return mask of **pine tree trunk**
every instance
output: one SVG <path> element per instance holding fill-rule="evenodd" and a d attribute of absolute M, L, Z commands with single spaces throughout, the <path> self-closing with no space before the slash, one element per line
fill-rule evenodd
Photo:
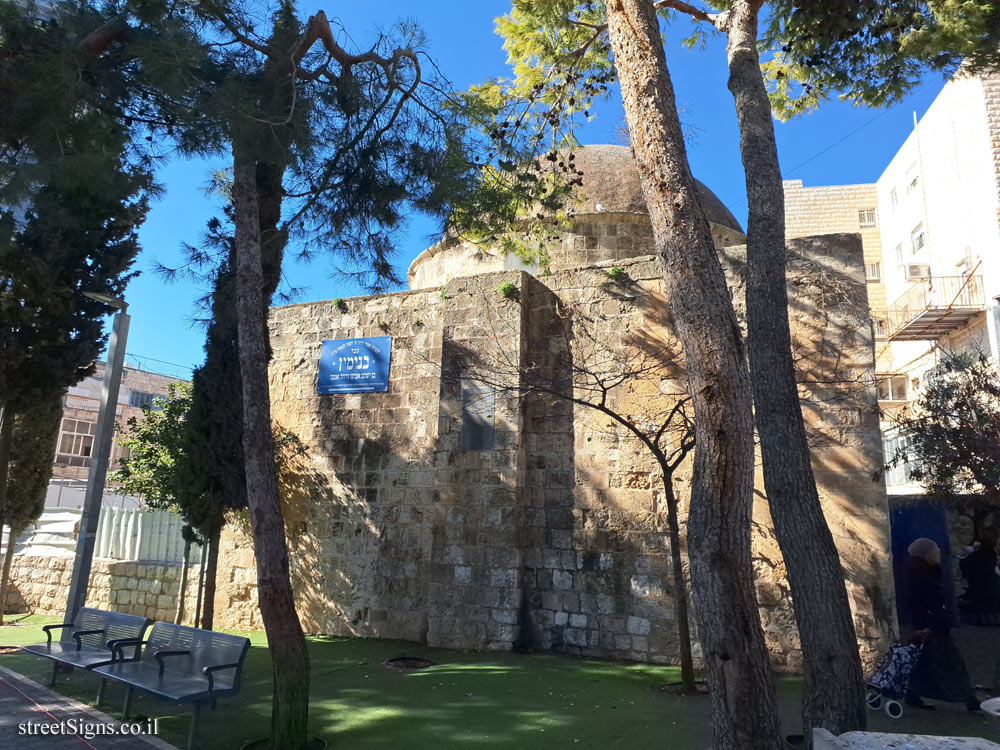
<path fill-rule="evenodd" d="M 214 608 L 217 578 L 221 526 L 216 526 L 209 535 L 208 542 L 208 552 L 204 583 L 204 595 L 201 623 L 201 628 L 209 630 L 214 630 Z"/>
<path fill-rule="evenodd" d="M 14 422 L 14 412 L 9 403 L 0 404 L 0 532 L 1 534 L 6 518 L 11 517 L 7 512 L 8 482 L 10 463 L 11 446 Z M 3 623 L 3 615 L 6 605 L 6 598 L 0 598 L 0 623 Z M 0 595 L 6 597 L 6 590 L 5 586 L 0 589 Z"/>
<path fill-rule="evenodd" d="M 690 172 L 655 9 L 647 0 L 611 0 L 608 4 L 609 31 L 635 156 L 651 220 L 657 252 L 664 263 L 664 284 L 683 349 L 695 413 L 696 443 L 688 530 L 688 544 L 696 618 L 710 685 L 715 750 L 775 750 L 781 746 L 773 685 L 754 592 L 750 544 L 750 529 L 753 476 L 753 430 L 749 381 L 741 337 L 721 265 Z"/>
<path fill-rule="evenodd" d="M 7 544 L 2 567 L 2 572 L 0 572 L 0 625 L 3 625 L 9 588 L 10 574 L 14 551 L 14 545 L 17 535 L 13 527 L 8 531 Z"/>
<path fill-rule="evenodd" d="M 804 728 L 808 743 L 813 727 L 822 727 L 836 734 L 865 728 L 864 686 L 856 636 L 839 556 L 820 504 L 800 404 L 791 346 L 787 296 L 784 197 L 771 111 L 756 46 L 759 2 L 736 0 L 728 16 L 729 87 L 735 99 L 749 202 L 746 299 L 748 324 L 748 353 L 766 491 L 777 538 L 788 575 L 805 668 Z"/>
<path fill-rule="evenodd" d="M 8 483 L 13 430 L 15 419 L 15 413 L 9 403 L 4 404 L 0 403 L 0 529 L 1 531 L 7 515 Z"/>
<path fill-rule="evenodd" d="M 668 512 L 668 526 L 671 549 L 671 559 L 676 621 L 677 625 L 681 667 L 681 682 L 684 689 L 693 692 L 695 688 L 695 680 L 689 619 L 689 607 L 686 583 L 683 570 L 677 501 L 672 482 L 672 474 L 667 466 L 661 463 L 661 469 Z"/>
<path fill-rule="evenodd" d="M 309 661 L 304 637 L 296 611 L 290 577 L 286 539 L 279 499 L 272 438 L 268 381 L 266 310 L 262 292 L 261 242 L 255 180 L 255 161 L 252 155 L 252 142 L 238 134 L 233 139 L 234 177 L 232 195 L 234 210 L 238 299 L 237 303 L 244 425 L 243 439 L 246 468 L 246 482 L 258 577 L 258 598 L 272 659 L 274 686 L 271 728 L 271 749 L 276 750 L 301 750 L 305 748 L 308 727 Z"/>
<path fill-rule="evenodd" d="M 183 619 L 190 560 L 191 543 L 190 539 L 185 538 L 179 590 L 174 623 L 181 624 Z"/>

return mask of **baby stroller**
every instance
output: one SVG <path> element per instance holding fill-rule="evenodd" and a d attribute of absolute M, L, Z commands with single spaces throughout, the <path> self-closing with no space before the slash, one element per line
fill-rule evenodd
<path fill-rule="evenodd" d="M 919 658 L 922 647 L 920 643 L 903 644 L 894 642 L 876 667 L 875 671 L 867 681 L 866 702 L 869 708 L 876 711 L 882 708 L 890 718 L 899 719 L 903 714 L 903 707 L 900 702 L 905 696 L 911 673 Z"/>

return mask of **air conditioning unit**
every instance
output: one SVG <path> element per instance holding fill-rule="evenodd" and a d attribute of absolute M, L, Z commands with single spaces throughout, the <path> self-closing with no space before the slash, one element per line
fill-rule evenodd
<path fill-rule="evenodd" d="M 929 279 L 931 276 L 930 264 L 905 264 L 905 276 L 906 280 L 910 280 Z"/>

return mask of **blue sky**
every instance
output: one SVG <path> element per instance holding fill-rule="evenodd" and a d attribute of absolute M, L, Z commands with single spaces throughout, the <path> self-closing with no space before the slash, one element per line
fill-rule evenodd
<path fill-rule="evenodd" d="M 128 346 L 129 364 L 186 378 L 203 359 L 204 330 L 191 322 L 197 313 L 196 300 L 207 290 L 189 281 L 167 283 L 153 271 L 155 260 L 170 265 L 180 262 L 182 242 L 197 243 L 206 221 L 218 211 L 218 205 L 203 194 L 208 174 L 223 163 L 176 160 L 161 169 L 157 178 L 166 191 L 154 204 L 140 233 L 143 250 L 136 264 L 142 275 L 131 284 L 126 294 L 132 316 Z M 779 154 L 785 179 L 799 178 L 809 185 L 874 182 L 912 128 L 912 112 L 922 115 L 944 83 L 940 75 L 933 75 L 903 103 L 887 111 L 859 108 L 833 101 L 818 111 L 789 123 L 776 123 Z M 387 0 L 332 4 L 312 0 L 299 3 L 303 14 L 326 8 L 332 21 L 336 15 L 359 47 L 370 41 L 378 28 L 386 28 L 401 18 L 417 19 L 428 37 L 430 54 L 458 88 L 509 73 L 500 41 L 493 33 L 493 19 L 508 9 L 510 0 Z M 704 50 L 688 51 L 677 42 L 689 33 L 687 21 L 678 21 L 668 35 L 668 62 L 685 124 L 696 131 L 688 148 L 692 170 L 745 224 L 746 198 L 732 98 L 728 90 L 724 41 L 718 36 Z M 363 292 L 330 278 L 330 260 L 319 256 L 307 265 L 288 258 L 285 271 L 289 285 L 304 288 L 298 301 L 349 297 Z M 595 108 L 596 118 L 577 133 L 583 144 L 615 142 L 615 128 L 623 117 L 617 90 L 608 101 Z M 436 223 L 416 216 L 399 239 L 397 262 L 402 278 L 411 260 L 429 244 Z"/>

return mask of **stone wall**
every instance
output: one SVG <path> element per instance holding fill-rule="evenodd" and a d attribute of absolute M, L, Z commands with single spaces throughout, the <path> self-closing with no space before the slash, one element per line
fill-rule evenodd
<path fill-rule="evenodd" d="M 308 632 L 400 638 L 441 646 L 501 649 L 523 646 L 578 654 L 669 663 L 678 656 L 662 479 L 654 458 L 638 440 L 607 416 L 565 398 L 585 396 L 565 368 L 592 362 L 602 352 L 663 358 L 664 347 L 674 348 L 658 262 L 648 255 L 535 277 L 513 270 L 451 280 L 444 288 L 346 300 L 346 313 L 324 302 L 273 309 L 271 383 L 274 418 L 309 446 L 281 479 L 300 618 Z M 871 380 L 874 358 L 866 300 L 862 246 L 857 236 L 834 235 L 791 242 L 789 277 L 792 322 L 805 411 L 822 502 L 843 560 L 861 646 L 868 660 L 883 650 L 895 627 L 884 486 L 872 478 L 882 459 Z M 758 474 L 753 544 L 762 617 L 775 666 L 792 671 L 801 665 L 787 583 Z M 392 369 L 387 393 L 316 396 L 319 352 L 323 339 L 392 335 Z M 223 535 L 217 608 L 224 627 L 259 627 L 248 536 L 237 522 Z M 610 391 L 609 402 L 619 413 L 663 414 L 685 390 L 681 360 L 675 359 Z M 461 394 L 463 374 L 495 387 L 495 441 L 491 450 L 461 450 Z M 742 310 L 742 248 L 723 250 L 736 305 Z M 674 476 L 683 518 L 686 513 L 688 465 Z M 528 373 L 548 373 L 548 392 L 526 379 Z M 514 283 L 518 293 L 510 300 L 497 293 L 501 282 Z M 607 273 L 611 264 L 622 265 L 626 277 L 615 282 Z"/>
<path fill-rule="evenodd" d="M 181 566 L 176 564 L 143 563 L 94 559 L 86 606 L 174 622 L 181 577 Z M 11 587 L 7 599 L 7 612 L 21 612 L 62 617 L 65 613 L 74 557 L 46 557 L 14 556 L 11 572 Z M 198 564 L 189 567 L 185 607 L 185 624 L 192 624 L 197 594 Z"/>
<path fill-rule="evenodd" d="M 571 270 L 604 261 L 622 261 L 654 253 L 652 231 L 648 216 L 643 212 L 607 212 L 599 214 L 582 214 L 574 217 L 569 229 L 560 229 L 558 239 L 546 248 L 548 255 L 546 266 L 549 271 Z M 532 267 L 521 264 L 516 258 L 505 256 L 473 243 L 445 240 L 422 253 L 412 264 L 409 273 L 409 286 L 414 289 L 436 288 L 451 279 L 507 270 L 526 270 L 540 276 L 537 265 Z M 729 227 L 710 222 L 713 240 L 718 247 L 745 244 L 745 235 Z"/>
<path fill-rule="evenodd" d="M 883 260 L 882 241 L 878 218 L 875 227 L 861 228 L 859 220 L 859 210 L 873 209 L 878 217 L 878 198 L 875 184 L 864 184 L 804 187 L 802 180 L 785 180 L 783 184 L 785 198 L 786 232 L 788 239 L 834 233 L 860 233 L 862 240 L 865 263 L 879 263 L 881 267 L 895 259 Z M 885 284 L 880 280 L 868 280 L 867 285 L 868 304 L 876 315 L 882 315 L 891 300 L 886 299 Z M 882 273 L 889 273 L 890 269 L 883 266 Z M 880 349 L 885 349 L 888 356 L 888 347 L 884 345 Z"/>
<path fill-rule="evenodd" d="M 995 176 L 995 193 L 1000 196 L 1000 73 L 980 73 L 986 107 L 986 112 L 990 150 L 993 158 L 993 168 Z M 1000 206 L 998 206 L 997 215 L 997 221 L 1000 225 Z"/>

